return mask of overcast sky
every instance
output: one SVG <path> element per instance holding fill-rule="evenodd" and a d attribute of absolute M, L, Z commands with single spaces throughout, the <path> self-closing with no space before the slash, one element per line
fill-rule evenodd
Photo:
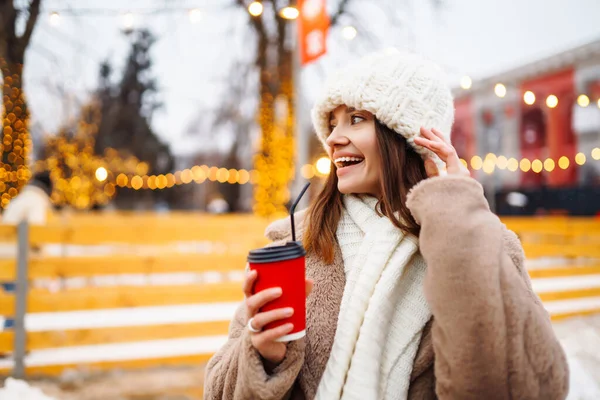
<path fill-rule="evenodd" d="M 363 16 L 356 40 L 344 41 L 339 30 L 331 32 L 328 55 L 303 71 L 303 97 L 310 101 L 324 73 L 373 47 L 409 47 L 425 54 L 445 66 L 451 77 L 457 79 L 464 74 L 482 77 L 600 38 L 600 0 L 446 0 L 442 10 L 436 12 L 422 0 L 354 0 L 353 13 Z M 153 70 L 160 86 L 164 108 L 155 115 L 153 126 L 159 135 L 171 144 L 176 153 L 183 153 L 203 146 L 196 140 L 184 137 L 184 132 L 202 111 L 219 102 L 225 70 L 233 55 L 247 47 L 246 25 L 247 17 L 244 11 L 223 8 L 232 0 L 128 0 L 130 9 L 154 9 L 166 7 L 181 7 L 181 11 L 136 17 L 135 25 L 148 27 L 160 38 L 153 51 L 155 63 Z M 104 11 L 89 13 L 81 11 L 88 8 L 126 11 L 121 0 L 43 0 L 43 11 L 27 55 L 26 84 L 34 121 L 48 132 L 55 131 L 58 125 L 77 110 L 76 103 L 84 100 L 97 83 L 98 64 L 107 57 L 118 67 L 122 65 L 128 49 L 127 39 L 120 33 L 124 18 L 117 15 L 103 15 Z M 388 1 L 398 5 L 400 25 L 394 26 L 385 25 L 383 16 L 367 4 Z M 202 13 L 201 21 L 193 25 L 184 9 L 198 7 Z M 49 15 L 52 10 L 71 10 L 63 12 L 57 26 L 52 26 Z M 376 42 L 360 41 L 361 29 L 370 31 Z M 334 11 L 337 1 L 332 0 L 328 7 Z"/>

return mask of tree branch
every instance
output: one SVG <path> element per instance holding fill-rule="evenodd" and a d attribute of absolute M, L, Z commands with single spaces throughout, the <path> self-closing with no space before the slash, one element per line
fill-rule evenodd
<path fill-rule="evenodd" d="M 32 0 L 29 7 L 29 14 L 26 25 L 25 31 L 23 35 L 20 40 L 23 48 L 26 48 L 29 43 L 39 15 L 40 10 L 40 6 L 41 0 Z"/>
<path fill-rule="evenodd" d="M 332 15 L 330 19 L 330 25 L 333 26 L 337 25 L 339 21 L 340 16 L 344 14 L 348 5 L 350 1 L 351 0 L 341 0 L 337 12 Z"/>

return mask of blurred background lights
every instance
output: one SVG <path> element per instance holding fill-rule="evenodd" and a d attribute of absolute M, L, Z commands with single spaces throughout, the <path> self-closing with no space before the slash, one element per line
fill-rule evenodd
<path fill-rule="evenodd" d="M 501 98 L 505 97 L 507 90 L 505 86 L 501 83 L 497 83 L 495 86 L 494 91 L 496 95 L 497 96 Z"/>
<path fill-rule="evenodd" d="M 355 27 L 348 25 L 350 26 L 345 26 L 342 30 L 342 36 L 347 40 L 353 40 L 357 35 L 357 31 Z"/>
<path fill-rule="evenodd" d="M 530 91 L 526 91 L 524 94 L 523 98 L 525 103 L 528 105 L 532 105 L 535 103 L 536 99 L 536 97 L 534 93 Z"/>
<path fill-rule="evenodd" d="M 558 104 L 558 100 L 557 96 L 553 95 L 549 95 L 546 100 L 546 105 L 550 108 L 555 108 Z"/>
<path fill-rule="evenodd" d="M 131 12 L 125 12 L 121 17 L 121 23 L 124 29 L 129 30 L 133 29 L 135 25 L 135 17 L 133 13 Z"/>
<path fill-rule="evenodd" d="M 575 161 L 578 165 L 582 165 L 585 164 L 586 160 L 586 155 L 580 152 L 575 157 Z"/>
<path fill-rule="evenodd" d="M 259 1 L 254 1 L 248 6 L 248 10 L 251 15 L 255 17 L 259 16 L 261 15 L 263 11 L 263 7 L 262 3 L 258 2 Z"/>
<path fill-rule="evenodd" d="M 600 148 L 597 147 L 592 150 L 591 155 L 594 160 L 600 160 Z"/>
<path fill-rule="evenodd" d="M 280 12 L 280 14 L 284 19 L 293 20 L 298 18 L 299 14 L 299 12 L 297 8 L 290 6 L 286 7 L 284 7 Z"/>
<path fill-rule="evenodd" d="M 316 163 L 316 169 L 318 173 L 322 175 L 326 175 L 330 173 L 331 167 L 331 162 L 329 158 L 327 157 L 320 157 Z"/>
<path fill-rule="evenodd" d="M 52 12 L 49 17 L 49 22 L 51 26 L 58 26 L 60 23 L 60 16 L 58 12 Z"/>
<path fill-rule="evenodd" d="M 564 170 L 568 168 L 570 163 L 569 158 L 565 156 L 561 156 L 558 162 L 559 168 L 563 169 Z"/>
<path fill-rule="evenodd" d="M 467 90 L 471 88 L 472 86 L 472 79 L 468 76 L 463 76 L 460 81 L 460 85 L 462 89 Z"/>
<path fill-rule="evenodd" d="M 189 11 L 189 18 L 191 23 L 198 23 L 201 19 L 201 12 L 199 9 L 195 8 Z"/>
<path fill-rule="evenodd" d="M 95 174 L 96 179 L 100 182 L 104 182 L 107 178 L 108 176 L 108 172 L 105 167 L 100 167 L 96 169 Z"/>
<path fill-rule="evenodd" d="M 584 94 L 582 94 L 578 96 L 577 100 L 577 104 L 581 107 L 586 107 L 590 104 L 590 100 L 588 96 Z"/>

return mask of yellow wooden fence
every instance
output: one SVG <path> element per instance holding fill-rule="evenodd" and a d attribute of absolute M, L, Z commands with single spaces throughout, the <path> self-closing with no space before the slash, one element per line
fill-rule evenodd
<path fill-rule="evenodd" d="M 128 274 L 195 273 L 217 272 L 223 274 L 243 271 L 248 250 L 262 246 L 266 243 L 263 232 L 269 221 L 248 215 L 214 216 L 191 213 L 178 213 L 167 215 L 143 215 L 120 213 L 112 215 L 85 215 L 60 218 L 46 227 L 31 227 L 28 246 L 31 250 L 27 271 L 29 281 Z M 27 292 L 27 313 L 53 313 L 86 310 L 122 309 L 154 306 L 235 302 L 243 299 L 239 280 L 225 280 L 213 283 L 192 283 L 156 286 L 142 285 L 88 286 L 55 290 L 32 286 Z M 548 217 L 544 218 L 503 218 L 504 222 L 521 237 L 527 258 L 560 257 L 565 259 L 547 268 L 530 271 L 534 278 L 600 274 L 600 261 L 578 265 L 576 258 L 600 259 L 600 219 Z M 30 354 L 47 349 L 226 335 L 229 315 L 221 321 L 193 322 L 157 325 L 108 327 L 27 332 L 26 349 Z M 211 353 L 203 353 L 144 359 L 89 362 L 84 364 L 91 368 L 132 368 L 165 365 L 195 364 L 206 360 Z M 127 245 L 129 253 L 94 256 L 61 256 L 36 253 L 49 244 L 68 246 Z M 600 296 L 599 287 L 586 290 L 571 290 L 540 294 L 543 301 Z M 54 363 L 44 363 L 27 367 L 27 374 L 56 374 L 68 367 L 78 367 L 58 360 Z M 14 258 L 0 259 L 0 281 L 15 281 L 17 265 Z M 0 290 L 0 314 L 9 317 L 15 313 L 15 294 Z M 0 333 L 0 353 L 10 359 L 15 333 L 9 329 Z M 209 243 L 209 251 L 202 253 L 183 253 L 176 251 L 181 243 Z M 16 227 L 0 226 L 0 242 L 16 242 Z M 7 374 L 11 367 L 0 368 Z"/>

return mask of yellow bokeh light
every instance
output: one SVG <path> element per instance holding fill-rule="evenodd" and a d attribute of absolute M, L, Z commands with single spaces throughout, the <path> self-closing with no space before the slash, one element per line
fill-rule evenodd
<path fill-rule="evenodd" d="M 313 165 L 311 164 L 305 164 L 301 169 L 301 173 L 302 177 L 306 179 L 310 179 L 314 177 L 315 173 L 315 169 Z"/>
<path fill-rule="evenodd" d="M 181 173 L 181 180 L 183 184 L 189 184 L 192 180 L 193 179 L 193 175 L 190 169 L 184 169 Z"/>
<path fill-rule="evenodd" d="M 167 185 L 167 180 L 166 176 L 161 174 L 162 175 L 158 175 L 156 179 L 156 184 L 158 189 L 164 189 Z"/>
<path fill-rule="evenodd" d="M 532 105 L 535 103 L 536 99 L 536 97 L 534 93 L 530 91 L 526 91 L 523 96 L 523 98 L 524 102 L 528 105 Z"/>
<path fill-rule="evenodd" d="M 581 153 L 578 153 L 575 157 L 575 161 L 578 165 L 582 165 L 585 164 L 586 160 L 586 158 L 585 154 Z"/>
<path fill-rule="evenodd" d="M 111 183 L 107 183 L 104 188 L 104 193 L 107 195 L 105 196 L 111 197 L 115 194 L 116 190 L 115 186 Z"/>
<path fill-rule="evenodd" d="M 283 8 L 280 12 L 281 17 L 285 19 L 292 20 L 297 19 L 299 15 L 299 13 L 298 9 L 292 6 L 288 6 Z"/>
<path fill-rule="evenodd" d="M 502 170 L 506 169 L 508 165 L 508 161 L 506 157 L 501 155 L 502 156 L 498 156 L 496 162 L 497 167 Z"/>
<path fill-rule="evenodd" d="M 545 160 L 543 164 L 544 168 L 547 172 L 552 172 L 555 168 L 555 163 L 553 159 L 549 158 Z"/>
<path fill-rule="evenodd" d="M 100 167 L 96 169 L 95 174 L 96 179 L 100 182 L 104 182 L 107 178 L 108 176 L 108 172 L 105 167 Z"/>
<path fill-rule="evenodd" d="M 600 148 L 597 147 L 592 150 L 591 155 L 594 160 L 600 160 Z"/>
<path fill-rule="evenodd" d="M 60 24 L 60 20 L 61 18 L 59 13 L 57 12 L 53 12 L 50 14 L 49 21 L 51 26 L 57 26 Z"/>
<path fill-rule="evenodd" d="M 143 183 L 143 180 L 141 176 L 137 175 L 131 179 L 131 185 L 133 189 L 138 190 L 142 187 Z"/>
<path fill-rule="evenodd" d="M 217 174 L 219 170 L 219 168 L 214 166 L 209 169 L 208 178 L 209 180 L 214 182 L 215 181 L 217 180 Z"/>
<path fill-rule="evenodd" d="M 546 105 L 550 108 L 555 108 L 558 104 L 558 100 L 557 96 L 553 95 L 549 95 L 546 100 Z"/>
<path fill-rule="evenodd" d="M 230 169 L 229 172 L 229 177 L 227 181 L 228 183 L 233 184 L 237 183 L 238 181 L 238 176 L 239 174 L 237 170 L 235 169 Z"/>
<path fill-rule="evenodd" d="M 218 182 L 222 183 L 226 182 L 229 178 L 229 170 L 225 168 L 221 168 L 219 169 L 218 169 L 216 177 Z"/>
<path fill-rule="evenodd" d="M 146 184 L 149 189 L 153 190 L 157 189 L 157 180 L 156 176 L 152 175 L 148 177 L 146 181 Z"/>
<path fill-rule="evenodd" d="M 590 102 L 590 100 L 588 96 L 584 94 L 582 94 L 578 96 L 577 100 L 577 104 L 581 107 L 585 107 L 589 106 Z"/>
<path fill-rule="evenodd" d="M 490 157 L 486 157 L 486 159 L 484 160 L 482 168 L 484 172 L 488 174 L 492 174 L 494 172 L 495 168 L 495 163 L 494 158 Z"/>
<path fill-rule="evenodd" d="M 517 159 L 513 158 L 510 158 L 507 163 L 507 167 L 509 171 L 513 172 L 517 171 L 519 167 L 519 163 Z"/>
<path fill-rule="evenodd" d="M 564 170 L 568 168 L 570 164 L 569 158 L 565 156 L 563 156 L 559 158 L 558 165 L 560 168 Z"/>
<path fill-rule="evenodd" d="M 535 173 L 539 173 L 541 172 L 543 168 L 543 164 L 541 160 L 537 159 L 535 159 L 531 164 L 531 168 Z"/>
<path fill-rule="evenodd" d="M 331 169 L 331 162 L 329 158 L 327 157 L 322 157 L 317 160 L 317 161 L 315 166 L 318 173 L 322 175 L 326 175 L 330 173 Z"/>
<path fill-rule="evenodd" d="M 483 161 L 480 156 L 473 156 L 471 159 L 471 167 L 473 170 L 477 170 L 481 169 L 483 165 Z"/>
<path fill-rule="evenodd" d="M 497 96 L 501 98 L 505 97 L 507 90 L 505 86 L 501 83 L 497 83 L 495 86 L 494 91 L 496 95 Z"/>
<path fill-rule="evenodd" d="M 460 85 L 462 89 L 467 90 L 469 90 L 472 86 L 472 79 L 468 76 L 463 76 L 460 81 Z"/>
<path fill-rule="evenodd" d="M 203 183 L 206 179 L 206 174 L 204 170 L 199 166 L 195 166 L 191 168 L 191 172 L 193 177 L 193 180 L 198 183 Z"/>
<path fill-rule="evenodd" d="M 175 176 L 171 173 L 169 173 L 166 175 L 167 183 L 167 188 L 170 188 L 174 186 L 176 182 Z"/>
<path fill-rule="evenodd" d="M 116 182 L 118 186 L 123 187 L 127 186 L 128 180 L 128 176 L 122 173 L 118 175 L 116 179 Z"/>
<path fill-rule="evenodd" d="M 240 184 L 244 184 L 248 183 L 250 179 L 250 175 L 248 171 L 244 169 L 242 169 L 238 171 L 238 183 Z"/>
<path fill-rule="evenodd" d="M 526 172 L 528 172 L 531 168 L 531 162 L 527 158 L 523 158 L 520 162 L 519 164 L 521 171 Z"/>
<path fill-rule="evenodd" d="M 252 16 L 256 17 L 261 15 L 263 11 L 264 7 L 263 6 L 260 2 L 256 1 L 253 1 L 248 7 L 248 11 Z"/>

